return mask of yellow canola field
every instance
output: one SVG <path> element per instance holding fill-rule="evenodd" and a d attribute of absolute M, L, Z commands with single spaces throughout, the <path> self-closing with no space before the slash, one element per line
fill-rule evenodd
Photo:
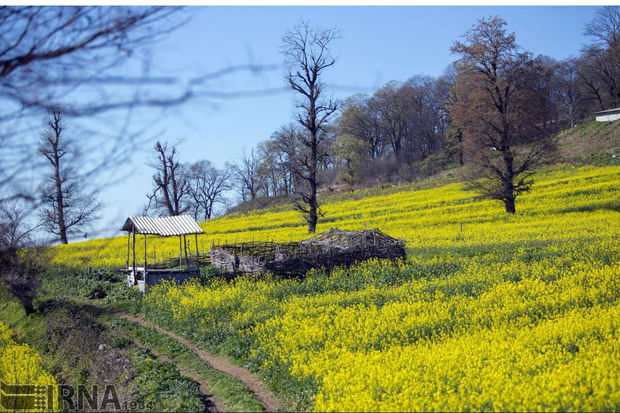
<path fill-rule="evenodd" d="M 462 184 L 453 184 L 433 189 L 400 192 L 366 197 L 360 200 L 326 203 L 322 208 L 326 216 L 319 221 L 317 233 L 333 227 L 355 230 L 376 227 L 392 236 L 406 239 L 408 248 L 443 248 L 457 242 L 462 246 L 471 246 L 534 241 L 542 237 L 547 240 L 565 239 L 571 232 L 582 231 L 585 225 L 592 232 L 599 233 L 618 223 L 618 214 L 608 209 L 620 210 L 620 167 L 597 168 L 566 166 L 539 173 L 532 191 L 517 199 L 517 214 L 513 216 L 506 215 L 500 202 L 489 200 L 481 200 L 476 193 L 464 190 Z M 308 238 L 307 225 L 298 211 L 290 210 L 277 212 L 258 212 L 240 216 L 227 216 L 199 224 L 205 232 L 198 237 L 198 250 L 208 251 L 212 243 L 227 243 L 249 241 L 288 241 Z M 119 267 L 125 265 L 127 258 L 127 236 L 118 236 L 54 247 L 56 263 L 72 266 L 102 266 Z M 150 262 L 179 254 L 179 237 L 163 238 L 148 236 L 147 257 Z M 141 261 L 144 256 L 142 237 L 136 242 L 137 256 Z M 187 240 L 191 251 L 195 250 L 195 242 L 192 236 Z M 463 232 L 459 231 L 462 223 Z"/>
<path fill-rule="evenodd" d="M 297 400 L 302 408 L 325 411 L 620 411 L 620 167 L 592 168 L 563 167 L 539 174 L 533 191 L 518 199 L 516 216 L 507 216 L 499 203 L 480 199 L 457 184 L 429 190 L 404 192 L 326 205 L 327 221 L 319 229 L 377 227 L 389 234 L 406 237 L 409 255 L 407 262 L 393 263 L 370 261 L 347 270 L 339 269 L 329 274 L 314 270 L 304 280 L 283 280 L 267 277 L 242 277 L 230 283 L 216 282 L 209 285 L 163 286 L 153 289 L 143 302 L 143 310 L 150 319 L 174 328 L 199 342 L 245 361 L 278 391 Z M 276 212 L 218 219 L 205 224 L 206 240 L 293 239 L 306 236 L 295 212 Z"/>
<path fill-rule="evenodd" d="M 59 411 L 57 395 L 57 382 L 55 378 L 43 368 L 41 357 L 37 351 L 27 345 L 16 343 L 12 337 L 12 333 L 8 326 L 0 322 L 0 380 L 7 385 L 33 385 L 42 387 L 42 404 L 35 408 L 31 404 L 22 405 L 19 400 L 12 399 L 9 394 L 3 394 L 3 402 L 0 406 L 0 411 Z M 48 399 L 47 389 L 51 389 L 52 397 Z M 51 405 L 46 404 L 51 401 Z M 9 408 L 5 406 L 11 404 Z"/>

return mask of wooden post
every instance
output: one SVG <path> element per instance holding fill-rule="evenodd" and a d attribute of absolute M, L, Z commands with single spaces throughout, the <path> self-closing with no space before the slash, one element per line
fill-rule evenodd
<path fill-rule="evenodd" d="M 199 255 L 198 244 L 198 240 L 197 233 L 195 233 L 195 238 L 196 256 L 196 267 L 199 268 Z"/>
<path fill-rule="evenodd" d="M 188 255 L 187 250 L 187 246 L 186 237 L 184 233 L 183 237 L 184 249 L 185 253 L 186 265 L 189 267 Z"/>
<path fill-rule="evenodd" d="M 136 260 L 135 241 L 135 227 L 134 225 L 132 232 L 133 236 L 132 237 L 132 246 L 133 264 L 132 262 L 134 281 L 134 285 L 137 284 L 136 265 Z"/>
<path fill-rule="evenodd" d="M 179 267 L 183 266 L 182 265 L 182 239 L 180 235 L 179 236 Z"/>
<path fill-rule="evenodd" d="M 144 264 L 143 279 L 145 283 L 145 287 L 146 285 L 146 279 L 147 261 L 147 243 L 146 234 L 144 234 Z"/>
<path fill-rule="evenodd" d="M 126 267 L 129 268 L 129 264 L 130 248 L 131 233 L 129 230 L 128 234 L 127 249 L 127 254 Z"/>

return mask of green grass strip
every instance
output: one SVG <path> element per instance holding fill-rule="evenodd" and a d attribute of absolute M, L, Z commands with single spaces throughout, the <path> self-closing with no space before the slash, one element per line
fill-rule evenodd
<path fill-rule="evenodd" d="M 191 350 L 172 338 L 158 332 L 154 328 L 145 327 L 133 322 L 109 315 L 101 317 L 109 327 L 121 330 L 141 344 L 167 356 L 177 365 L 196 374 L 204 380 L 215 397 L 228 407 L 229 411 L 263 411 L 261 404 L 255 397 L 251 390 L 246 387 L 240 380 L 227 374 L 214 369 Z"/>

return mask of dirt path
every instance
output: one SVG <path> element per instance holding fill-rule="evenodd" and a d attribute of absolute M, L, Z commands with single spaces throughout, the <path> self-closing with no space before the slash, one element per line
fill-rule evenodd
<path fill-rule="evenodd" d="M 189 340 L 172 332 L 168 331 L 153 323 L 138 316 L 134 316 L 123 312 L 114 312 L 114 315 L 143 326 L 152 328 L 163 334 L 169 336 L 193 351 L 198 357 L 207 362 L 215 369 L 237 378 L 252 391 L 265 410 L 271 412 L 280 410 L 280 405 L 271 391 L 267 389 L 257 376 L 252 373 L 246 368 L 232 364 L 226 357 L 216 356 L 209 353 L 199 348 Z M 191 373 L 183 370 L 177 367 L 185 375 L 194 378 Z M 201 384 L 201 392 L 202 390 L 202 384 L 198 379 L 194 379 Z M 223 411 L 216 404 L 217 410 Z M 157 356 L 155 352 L 152 353 Z"/>
<path fill-rule="evenodd" d="M 174 361 L 167 356 L 156 351 L 154 349 L 148 348 L 149 351 L 157 358 L 161 360 L 175 365 L 178 371 L 183 375 L 190 378 L 199 384 L 199 389 L 204 398 L 206 412 L 214 412 L 212 413 L 226 412 L 227 410 L 226 406 L 221 403 L 210 391 L 208 386 L 200 376 L 174 363 Z"/>
<path fill-rule="evenodd" d="M 205 406 L 205 413 L 215 413 L 226 412 L 227 410 L 226 406 L 217 399 L 210 391 L 208 386 L 200 376 L 178 365 L 168 356 L 159 352 L 152 348 L 130 337 L 121 330 L 115 330 L 115 334 L 120 335 L 129 339 L 138 347 L 146 349 L 155 357 L 160 360 L 174 365 L 181 374 L 192 379 L 199 385 L 199 389 L 202 395 Z"/>

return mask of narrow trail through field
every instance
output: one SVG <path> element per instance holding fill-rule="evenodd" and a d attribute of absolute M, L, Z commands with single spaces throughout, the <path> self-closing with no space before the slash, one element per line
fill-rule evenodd
<path fill-rule="evenodd" d="M 122 330 L 118 330 L 114 333 L 123 336 L 131 340 L 135 346 L 146 349 L 159 360 L 172 364 L 173 364 L 182 375 L 190 378 L 199 385 L 199 389 L 202 395 L 205 406 L 205 413 L 215 413 L 226 412 L 227 410 L 226 406 L 221 402 L 211 393 L 208 385 L 199 375 L 178 365 L 168 356 L 148 346 L 147 346 L 131 337 L 128 337 Z"/>
<path fill-rule="evenodd" d="M 167 335 L 191 350 L 199 357 L 208 363 L 215 369 L 237 378 L 252 391 L 265 410 L 271 412 L 280 410 L 280 405 L 275 396 L 270 390 L 268 390 L 258 377 L 246 368 L 232 364 L 226 357 L 216 356 L 198 347 L 186 338 L 169 331 L 139 316 L 131 315 L 127 313 L 115 311 L 114 315 L 129 321 L 137 323 L 145 327 L 153 328 L 160 333 Z M 193 378 L 190 374 L 186 374 L 180 367 L 179 369 L 183 374 Z"/>

